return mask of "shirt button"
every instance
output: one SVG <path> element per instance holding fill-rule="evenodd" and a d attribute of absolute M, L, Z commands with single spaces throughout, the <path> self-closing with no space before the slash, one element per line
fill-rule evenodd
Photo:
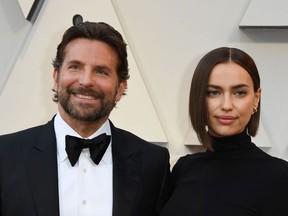
<path fill-rule="evenodd" d="M 83 168 L 83 172 L 86 173 L 87 169 L 86 171 L 86 168 Z"/>
<path fill-rule="evenodd" d="M 86 200 L 83 200 L 82 203 L 84 205 L 86 205 Z"/>

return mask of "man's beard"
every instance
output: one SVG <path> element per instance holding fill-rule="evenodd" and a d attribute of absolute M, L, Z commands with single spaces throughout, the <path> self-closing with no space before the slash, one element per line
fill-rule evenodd
<path fill-rule="evenodd" d="M 87 122 L 91 122 L 99 120 L 108 116 L 114 107 L 115 106 L 115 102 L 116 90 L 115 92 L 114 97 L 109 99 L 105 98 L 105 94 L 101 91 L 97 91 L 97 92 L 93 90 L 84 88 L 67 88 L 69 89 L 59 90 L 58 93 L 58 101 L 66 113 L 76 120 L 81 121 Z M 70 98 L 72 94 L 80 94 L 92 96 L 100 102 L 100 105 L 95 106 L 94 104 L 82 103 L 77 102 L 77 103 L 71 101 Z"/>

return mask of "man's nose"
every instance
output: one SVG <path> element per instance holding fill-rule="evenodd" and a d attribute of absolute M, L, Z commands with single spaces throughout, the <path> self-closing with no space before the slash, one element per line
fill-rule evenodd
<path fill-rule="evenodd" d="M 79 84 L 85 87 L 89 87 L 94 85 L 95 81 L 94 83 L 93 71 L 92 73 L 90 70 L 84 70 L 79 79 Z"/>

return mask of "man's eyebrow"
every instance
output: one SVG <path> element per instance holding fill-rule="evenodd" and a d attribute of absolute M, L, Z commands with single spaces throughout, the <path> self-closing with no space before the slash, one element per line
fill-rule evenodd
<path fill-rule="evenodd" d="M 105 65 L 96 65 L 94 66 L 93 67 L 93 68 L 98 69 L 104 69 L 111 70 L 111 68 L 109 66 Z M 78 60 L 72 60 L 67 62 L 69 63 L 67 64 L 71 64 L 84 65 L 84 63 Z"/>
<path fill-rule="evenodd" d="M 110 70 L 112 69 L 108 66 L 104 65 L 96 65 L 95 68 L 98 69 L 105 69 Z"/>
<path fill-rule="evenodd" d="M 69 63 L 67 64 L 75 64 L 82 65 L 83 63 L 81 61 L 77 60 L 72 60 L 67 62 Z"/>

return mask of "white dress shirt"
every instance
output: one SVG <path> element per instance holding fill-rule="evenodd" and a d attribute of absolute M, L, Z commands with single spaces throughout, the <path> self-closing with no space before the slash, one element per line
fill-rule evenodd
<path fill-rule="evenodd" d="M 65 136 L 68 135 L 74 136 L 82 138 L 79 134 L 72 129 L 61 117 L 59 113 L 58 113 L 55 118 L 54 124 L 56 136 L 57 144 L 58 177 L 59 187 L 59 196 L 60 216 L 111 216 L 112 214 L 113 195 L 112 186 L 113 181 L 112 170 L 113 165 L 112 162 L 111 140 L 109 145 L 102 159 L 98 165 L 94 164 L 90 157 L 89 149 L 83 149 L 80 155 L 78 162 L 72 167 L 65 151 Z M 108 120 L 101 126 L 102 127 L 89 137 L 89 139 L 93 138 L 103 133 L 111 136 L 111 128 Z"/>

